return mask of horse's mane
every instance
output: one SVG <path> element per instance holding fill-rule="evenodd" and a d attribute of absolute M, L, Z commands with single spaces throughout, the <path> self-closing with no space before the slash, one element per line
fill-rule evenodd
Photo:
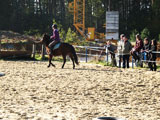
<path fill-rule="evenodd" d="M 45 46 L 48 46 L 50 42 L 50 36 L 48 34 L 44 34 L 43 38 L 43 42 L 47 45 Z"/>

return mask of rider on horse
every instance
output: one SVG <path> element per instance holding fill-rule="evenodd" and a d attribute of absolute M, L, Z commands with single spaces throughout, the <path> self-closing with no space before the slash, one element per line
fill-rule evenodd
<path fill-rule="evenodd" d="M 50 38 L 52 42 L 49 44 L 50 52 L 51 56 L 53 54 L 53 50 L 52 50 L 55 44 L 56 45 L 59 41 L 60 43 L 59 31 L 58 33 L 57 25 L 55 24 L 52 25 L 53 33 L 53 34 Z"/>

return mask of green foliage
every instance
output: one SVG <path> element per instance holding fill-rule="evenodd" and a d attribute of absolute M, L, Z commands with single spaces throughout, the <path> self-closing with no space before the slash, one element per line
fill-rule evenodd
<path fill-rule="evenodd" d="M 37 29 L 31 29 L 28 31 L 24 31 L 24 34 L 27 35 L 31 35 L 34 36 L 32 35 L 40 36 L 40 31 Z"/>
<path fill-rule="evenodd" d="M 60 56 L 57 56 L 52 59 L 55 61 L 57 61 L 62 62 L 63 60 L 64 59 Z M 36 54 L 35 56 L 35 60 L 40 61 L 42 60 L 42 58 L 41 54 Z M 48 60 L 48 55 L 45 55 L 43 60 Z M 68 59 L 67 58 L 67 60 L 68 60 Z"/>
<path fill-rule="evenodd" d="M 57 23 L 60 34 L 61 39 L 65 39 L 66 35 L 65 33 L 67 32 L 69 27 L 73 29 L 73 15 L 67 10 L 69 2 L 73 2 L 73 0 L 0 0 L 0 12 L 1 10 L 0 19 L 0 30 L 11 30 L 15 32 L 24 33 L 31 35 L 38 34 L 36 33 L 42 34 L 47 32 L 51 32 L 52 28 L 51 27 L 52 23 Z M 105 0 L 86 0 L 85 5 L 85 23 L 86 27 L 95 27 L 97 32 L 105 33 L 105 28 L 101 27 L 106 23 L 106 11 L 110 10 L 113 11 L 119 11 L 120 18 L 119 16 L 120 33 L 131 33 L 132 30 L 135 29 L 139 31 L 146 27 L 150 29 L 150 37 L 155 38 L 155 36 L 158 36 L 160 29 L 160 0 Z M 153 5 L 152 2 L 153 1 Z"/>
<path fill-rule="evenodd" d="M 103 16 L 103 14 L 105 11 L 105 9 L 103 5 L 101 4 L 103 3 L 102 0 L 88 0 L 88 3 L 91 7 L 92 5 L 93 13 L 92 11 L 93 16 L 98 17 L 100 17 L 102 14 Z"/>
<path fill-rule="evenodd" d="M 65 31 L 62 27 L 62 26 L 59 22 L 58 24 L 54 18 L 53 20 L 53 24 L 57 24 L 59 31 L 60 37 L 62 40 L 63 41 L 67 43 L 79 45 L 86 45 L 87 44 L 84 38 L 79 36 L 74 32 L 70 29 L 72 28 L 68 28 L 67 34 Z"/>
<path fill-rule="evenodd" d="M 60 37 L 60 38 L 63 42 L 65 39 L 66 34 L 64 29 L 60 29 L 59 33 Z"/>
<path fill-rule="evenodd" d="M 55 21 L 57 20 L 53 19 L 53 24 L 56 24 L 59 30 L 60 29 L 62 28 L 62 25 L 59 23 Z"/>
<path fill-rule="evenodd" d="M 99 64 L 105 66 L 109 66 L 113 67 L 113 66 L 110 62 L 102 61 L 101 60 L 97 62 L 93 61 L 89 62 L 92 63 L 94 63 Z"/>
<path fill-rule="evenodd" d="M 136 41 L 136 37 L 135 37 L 137 33 L 138 35 L 138 32 L 135 28 L 135 30 L 133 30 L 130 36 L 130 41 L 135 42 Z"/>
<path fill-rule="evenodd" d="M 72 28 L 69 28 L 67 34 L 66 33 L 66 38 L 64 42 L 66 42 L 72 44 L 74 43 L 75 45 L 78 41 L 79 43 L 79 40 L 77 34 L 70 29 Z"/>
<path fill-rule="evenodd" d="M 154 0 L 152 7 L 153 10 L 156 15 L 160 15 L 160 0 Z"/>
<path fill-rule="evenodd" d="M 42 58 L 40 54 L 36 54 L 35 56 L 35 60 L 39 60 L 37 61 L 42 60 Z"/>
<path fill-rule="evenodd" d="M 159 35 L 158 39 L 159 37 L 158 41 L 160 42 L 160 33 Z"/>
<path fill-rule="evenodd" d="M 146 28 L 144 28 L 141 33 L 141 37 L 143 41 L 145 37 L 146 38 L 147 36 L 147 39 L 150 35 L 150 31 Z"/>

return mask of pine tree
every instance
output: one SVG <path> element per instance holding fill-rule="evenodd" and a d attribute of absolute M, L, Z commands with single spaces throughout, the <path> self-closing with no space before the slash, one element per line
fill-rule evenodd
<path fill-rule="evenodd" d="M 138 32 L 135 28 L 135 30 L 133 30 L 130 36 L 130 41 L 135 42 L 136 40 L 136 34 L 138 34 Z"/>
<path fill-rule="evenodd" d="M 77 34 L 70 29 L 72 28 L 69 28 L 67 33 L 66 36 L 65 42 L 73 44 L 77 43 L 79 40 Z"/>
<path fill-rule="evenodd" d="M 150 33 L 148 29 L 146 28 L 144 28 L 141 33 L 141 36 L 142 40 L 147 37 L 148 39 L 150 37 Z"/>

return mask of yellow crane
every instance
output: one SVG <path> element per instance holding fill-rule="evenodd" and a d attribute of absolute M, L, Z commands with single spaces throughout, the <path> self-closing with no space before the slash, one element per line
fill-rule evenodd
<path fill-rule="evenodd" d="M 86 31 L 85 24 L 85 0 L 74 0 L 73 2 L 69 3 L 69 11 L 73 14 L 74 18 L 74 24 L 73 24 L 78 32 L 84 37 L 88 40 L 102 39 L 106 38 L 105 37 L 104 33 L 99 33 L 95 32 L 95 28 L 93 27 L 89 27 Z M 89 32 L 88 33 L 86 36 L 85 32 L 86 33 L 85 31 Z"/>
<path fill-rule="evenodd" d="M 95 27 L 90 27 L 86 29 L 85 26 L 85 0 L 74 0 L 73 2 L 69 3 L 69 11 L 73 14 L 74 18 L 73 20 L 74 20 L 73 26 L 74 25 L 76 29 L 80 34 L 81 35 L 87 39 L 85 40 L 91 40 L 91 41 L 95 40 L 103 42 L 106 42 L 106 40 L 110 40 L 115 43 L 117 44 L 117 38 L 115 41 L 112 37 L 112 39 L 107 39 L 104 33 L 101 33 L 95 32 Z M 117 16 L 118 16 L 118 18 L 114 18 L 115 19 L 117 19 L 118 21 L 117 20 L 115 24 L 118 24 L 119 22 L 119 15 L 120 14 L 116 15 Z M 109 32 L 109 34 L 111 34 L 113 36 L 112 34 L 114 33 L 115 35 L 115 32 Z M 106 28 L 106 24 L 105 24 L 102 26 Z M 111 14 L 112 13 L 108 13 L 112 15 L 113 14 L 113 16 L 115 16 L 113 13 Z M 109 1 L 109 5 L 110 6 L 110 3 Z M 110 22 L 112 23 L 115 21 Z M 109 23 L 110 24 L 109 22 L 107 25 L 107 27 Z M 114 19 L 112 18 L 110 18 L 110 19 Z M 116 30 L 118 29 L 116 28 L 115 28 Z M 109 7 L 109 9 L 111 8 Z"/>
<path fill-rule="evenodd" d="M 78 32 L 84 37 L 85 37 L 85 0 L 74 0 L 73 2 L 69 3 L 69 10 L 74 16 L 74 24 L 73 24 Z"/>

